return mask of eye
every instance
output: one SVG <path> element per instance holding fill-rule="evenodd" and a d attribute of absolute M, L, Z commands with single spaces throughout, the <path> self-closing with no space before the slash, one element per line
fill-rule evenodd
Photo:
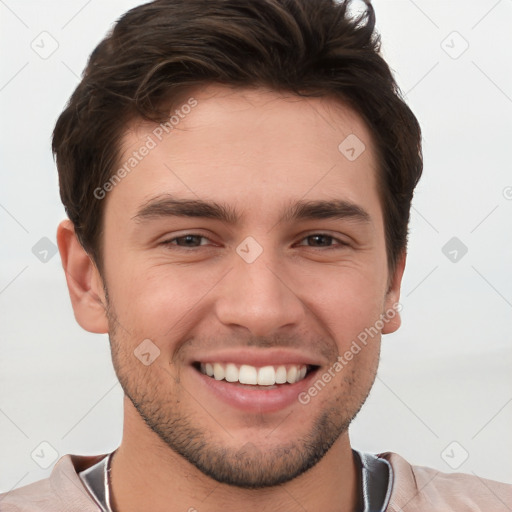
<path fill-rule="evenodd" d="M 181 249 L 195 249 L 209 244 L 200 242 L 203 240 L 209 241 L 209 239 L 201 234 L 193 233 L 186 233 L 180 236 L 161 242 L 162 245 L 171 246 Z M 301 242 L 307 241 L 313 244 L 308 247 L 318 248 L 333 249 L 350 245 L 338 238 L 337 238 L 325 233 L 315 233 L 307 236 L 302 239 Z M 300 243 L 300 247 L 306 244 Z"/>
<path fill-rule="evenodd" d="M 162 245 L 176 246 L 180 248 L 194 248 L 199 247 L 206 244 L 201 244 L 200 239 L 209 240 L 209 239 L 202 235 L 193 233 L 188 233 L 162 242 Z"/>
<path fill-rule="evenodd" d="M 348 244 L 339 239 L 327 234 L 323 233 L 315 233 L 309 235 L 302 239 L 302 241 L 313 241 L 313 247 L 327 248 L 327 249 L 331 248 L 342 247 L 349 245 Z M 333 245 L 328 242 L 331 242 L 336 240 L 337 244 Z M 303 245 L 302 243 L 298 245 Z"/>

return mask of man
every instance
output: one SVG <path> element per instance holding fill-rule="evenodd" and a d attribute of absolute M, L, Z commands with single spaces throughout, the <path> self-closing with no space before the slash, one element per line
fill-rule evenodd
<path fill-rule="evenodd" d="M 50 477 L 0 496 L 0 510 L 55 511 L 354 511 L 511 510 L 512 486 L 460 474 L 448 475 L 412 465 L 395 453 L 372 455 L 352 450 L 347 429 L 369 394 L 378 366 L 381 334 L 392 333 L 400 327 L 400 284 L 405 265 L 409 208 L 422 168 L 420 128 L 400 96 L 388 67 L 380 55 L 372 6 L 356 20 L 348 16 L 348 4 L 324 0 L 160 0 L 130 10 L 92 53 L 82 80 L 56 124 L 53 141 L 62 197 L 69 219 L 59 225 L 57 238 L 76 319 L 88 332 L 109 333 L 114 366 L 125 394 L 123 443 L 112 453 L 95 456 L 66 455 L 59 460 Z"/>

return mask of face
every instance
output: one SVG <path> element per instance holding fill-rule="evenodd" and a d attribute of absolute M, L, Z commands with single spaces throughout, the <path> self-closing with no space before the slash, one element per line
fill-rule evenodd
<path fill-rule="evenodd" d="M 103 244 L 104 284 L 108 294 L 109 332 L 115 369 L 128 399 L 125 421 L 151 428 L 151 435 L 213 479 L 240 487 L 254 488 L 276 485 L 296 477 L 320 461 L 332 445 L 347 433 L 347 428 L 365 400 L 374 381 L 378 362 L 382 316 L 398 299 L 398 284 L 388 275 L 383 218 L 376 185 L 376 162 L 370 135 L 362 120 L 345 106 L 329 98 L 304 99 L 259 89 L 235 90 L 211 85 L 185 99 L 169 133 L 154 125 L 135 123 L 124 136 L 121 163 L 131 170 L 105 195 Z M 376 324 L 379 331 L 350 360 L 344 356 L 361 334 Z M 384 327 L 384 333 L 395 329 L 396 319 Z"/>

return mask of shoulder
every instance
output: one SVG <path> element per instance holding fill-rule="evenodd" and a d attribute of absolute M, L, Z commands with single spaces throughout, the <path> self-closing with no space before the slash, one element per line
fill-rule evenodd
<path fill-rule="evenodd" d="M 77 473 L 101 460 L 106 454 L 95 456 L 84 456 L 67 454 L 60 458 L 55 465 L 49 477 L 4 493 L 0 494 L 0 511 L 5 512 L 79 512 L 98 512 L 99 510 L 90 496 Z"/>
<path fill-rule="evenodd" d="M 432 512 L 436 511 L 451 512 L 475 512 L 483 510 L 497 512 L 509 512 L 512 508 L 512 485 L 481 478 L 475 475 L 459 473 L 446 473 L 427 467 L 411 465 L 403 458 L 395 453 L 385 452 L 377 456 L 390 462 L 393 473 L 393 482 L 389 504 L 386 512 L 421 512 L 425 511 Z"/>

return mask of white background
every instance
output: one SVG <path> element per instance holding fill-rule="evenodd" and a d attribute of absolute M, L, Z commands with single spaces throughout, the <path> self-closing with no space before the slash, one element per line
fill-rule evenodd
<path fill-rule="evenodd" d="M 385 56 L 395 73 L 400 87 L 423 128 L 425 169 L 413 203 L 408 262 L 403 283 L 403 325 L 398 333 L 384 337 L 380 372 L 370 398 L 350 430 L 354 448 L 373 452 L 396 451 L 413 463 L 452 472 L 450 465 L 464 472 L 512 483 L 512 438 L 512 353 L 511 349 L 512 277 L 512 173 L 510 164 L 512 101 L 512 75 L 510 66 L 512 42 L 512 0 L 474 1 L 381 0 L 374 2 Z M 1 0 L 0 5 L 0 49 L 1 163 L 0 218 L 2 239 L 0 267 L 0 493 L 48 476 L 55 455 L 108 453 L 119 445 L 122 431 L 122 392 L 112 368 L 107 337 L 85 333 L 74 320 L 58 254 L 42 264 L 31 249 L 44 236 L 55 242 L 56 226 L 65 214 L 58 195 L 57 172 L 49 149 L 53 125 L 77 83 L 89 54 L 117 18 L 139 1 L 31 0 Z M 30 47 L 44 30 L 59 44 L 55 52 L 44 60 Z M 454 263 L 442 252 L 442 247 L 456 236 L 469 250 Z M 45 453 L 38 461 L 49 468 L 40 468 L 31 455 Z"/>

